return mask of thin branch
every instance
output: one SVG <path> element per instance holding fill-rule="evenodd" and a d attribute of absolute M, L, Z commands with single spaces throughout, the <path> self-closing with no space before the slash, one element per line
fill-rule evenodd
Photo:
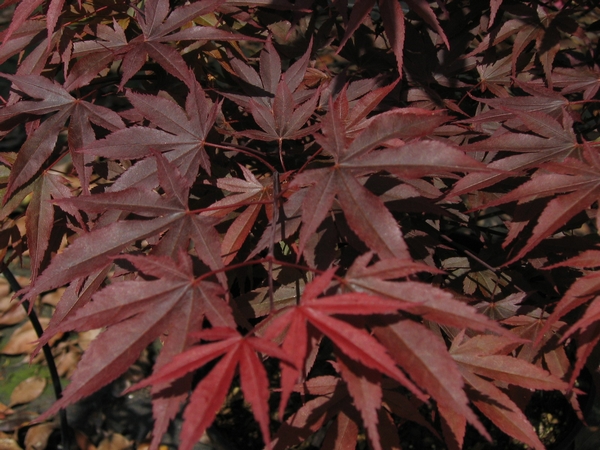
<path fill-rule="evenodd" d="M 62 398 L 62 388 L 59 375 L 57 369 L 49 344 L 44 344 L 42 348 L 48 367 L 51 378 L 56 399 Z M 27 312 L 30 321 L 38 338 L 41 338 L 44 331 L 34 309 L 30 308 L 30 304 L 28 300 L 23 300 L 19 295 L 18 298 Z M 61 429 L 61 437 L 62 449 L 67 450 L 70 448 L 69 430 L 67 418 L 65 409 L 61 409 L 59 414 Z M 8 282 L 11 289 L 15 293 L 19 292 L 22 288 L 20 284 L 8 267 L 2 264 L 2 273 Z"/>

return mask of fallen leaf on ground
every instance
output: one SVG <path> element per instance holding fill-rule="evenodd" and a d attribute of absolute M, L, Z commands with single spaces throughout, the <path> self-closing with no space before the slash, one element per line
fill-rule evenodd
<path fill-rule="evenodd" d="M 52 306 L 56 306 L 62 297 L 63 293 L 65 292 L 66 288 L 60 288 L 51 293 L 46 294 L 41 297 L 41 301 L 43 304 L 47 304 Z"/>
<path fill-rule="evenodd" d="M 124 450 L 129 448 L 132 446 L 132 442 L 120 434 L 116 433 L 102 440 L 98 446 L 98 450 Z"/>
<path fill-rule="evenodd" d="M 41 395 L 45 388 L 47 382 L 45 378 L 37 376 L 33 376 L 26 379 L 17 385 L 14 389 L 11 395 L 10 402 L 11 407 L 18 404 L 22 404 L 31 402 Z"/>
<path fill-rule="evenodd" d="M 82 351 L 73 346 L 71 346 L 59 354 L 60 355 L 55 356 L 55 360 L 59 376 L 69 378 L 76 368 L 78 363 L 81 358 Z"/>
<path fill-rule="evenodd" d="M 45 450 L 47 446 L 49 438 L 54 430 L 56 429 L 56 425 L 53 423 L 44 423 L 42 424 L 36 425 L 28 429 L 24 440 L 25 446 L 25 450 Z"/>
<path fill-rule="evenodd" d="M 0 438 L 0 450 L 22 450 L 21 448 L 15 440 L 11 438 Z"/>
<path fill-rule="evenodd" d="M 96 450 L 97 448 L 91 442 L 89 438 L 86 434 L 79 430 L 75 430 L 75 438 L 78 450 Z"/>
<path fill-rule="evenodd" d="M 6 419 L 1 421 L 0 422 L 0 433 L 5 432 L 13 432 L 27 425 L 39 415 L 31 411 L 21 410 L 17 410 Z M 0 434 L 0 438 L 2 437 Z"/>
<path fill-rule="evenodd" d="M 0 299 L 0 325 L 10 326 L 21 322 L 27 318 L 27 314 L 25 310 L 22 305 L 17 302 L 12 300 L 12 295 L 8 295 Z"/>
<path fill-rule="evenodd" d="M 6 405 L 0 402 L 0 420 L 3 420 L 8 416 L 14 413 L 14 410 L 13 410 Z"/>
<path fill-rule="evenodd" d="M 35 342 L 38 338 L 30 322 L 29 321 L 15 330 L 7 344 L 0 352 L 2 354 L 10 355 L 29 354 L 37 347 Z M 43 328 L 46 327 L 50 319 L 46 318 L 39 318 L 40 322 Z M 57 335 L 51 340 L 51 344 L 61 336 Z"/>
<path fill-rule="evenodd" d="M 85 351 L 89 347 L 91 343 L 100 333 L 102 329 L 95 329 L 91 330 L 85 331 L 78 333 L 78 343 L 80 348 Z"/>

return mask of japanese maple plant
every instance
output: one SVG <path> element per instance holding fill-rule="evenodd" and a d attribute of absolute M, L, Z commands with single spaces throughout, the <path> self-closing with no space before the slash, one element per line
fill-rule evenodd
<path fill-rule="evenodd" d="M 172 421 L 181 415 L 180 449 L 190 450 L 220 414 L 232 391 L 240 387 L 266 449 L 292 448 L 304 442 L 323 449 L 400 449 L 411 422 L 452 450 L 505 436 L 537 450 L 546 448 L 526 412 L 537 391 L 552 391 L 584 419 L 584 396 L 594 385 L 578 381 L 599 366 L 594 350 L 600 339 L 600 274 L 589 269 L 600 266 L 597 220 L 600 195 L 600 148 L 597 142 L 600 10 L 594 1 L 582 1 L 342 0 L 164 0 L 118 1 L 5 0 L 1 7 L 14 9 L 10 23 L 1 33 L 0 59 L 5 87 L 0 111 L 1 224 L 3 271 L 27 262 L 32 282 L 16 296 L 35 310 L 39 294 L 66 287 L 38 348 L 58 334 L 103 329 L 83 356 L 61 398 L 37 420 L 48 418 L 122 376 L 148 346 L 157 350 L 152 372 L 128 389 L 151 391 L 154 422 L 150 448 L 156 449 Z"/>

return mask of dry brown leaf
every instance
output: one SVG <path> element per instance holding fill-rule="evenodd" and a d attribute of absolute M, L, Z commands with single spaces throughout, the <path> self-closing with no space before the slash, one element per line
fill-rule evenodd
<path fill-rule="evenodd" d="M 132 441 L 130 441 L 121 434 L 116 433 L 102 440 L 98 446 L 96 450 L 124 450 L 129 449 L 132 445 Z"/>
<path fill-rule="evenodd" d="M 25 450 L 45 450 L 47 446 L 49 438 L 54 430 L 56 429 L 56 425 L 53 423 L 45 423 L 37 425 L 30 427 L 26 434 L 24 442 L 25 444 Z"/>
<path fill-rule="evenodd" d="M 0 438 L 0 450 L 22 450 L 21 448 L 15 440 L 11 438 Z"/>
<path fill-rule="evenodd" d="M 18 404 L 22 404 L 31 402 L 41 395 L 45 388 L 47 383 L 45 378 L 37 376 L 33 376 L 26 379 L 16 386 L 11 394 L 10 401 L 10 405 L 11 407 Z"/>
<path fill-rule="evenodd" d="M 14 410 L 13 410 L 6 405 L 0 402 L 0 419 L 4 419 L 7 416 L 14 413 Z"/>
<path fill-rule="evenodd" d="M 8 295 L 0 299 L 0 325 L 10 326 L 21 322 L 27 318 L 27 314 L 23 306 L 16 301 L 13 301 L 11 295 Z"/>
<path fill-rule="evenodd" d="M 10 292 L 10 287 L 6 279 L 5 278 L 1 278 L 0 281 L 0 297 L 4 297 L 8 295 Z"/>
<path fill-rule="evenodd" d="M 27 425 L 39 415 L 31 411 L 23 410 L 16 410 L 13 414 L 9 415 L 5 420 L 0 421 L 0 432 L 4 432 L 15 431 Z"/>
<path fill-rule="evenodd" d="M 85 351 L 89 346 L 94 339 L 99 335 L 102 330 L 100 329 L 91 330 L 78 333 L 78 343 L 80 348 Z"/>
<path fill-rule="evenodd" d="M 7 344 L 0 352 L 2 354 L 10 355 L 29 354 L 36 348 L 36 342 L 38 338 L 30 322 L 27 322 L 15 330 Z M 40 318 L 39 320 L 43 328 L 46 328 L 50 318 Z M 62 336 L 61 335 L 57 335 L 50 340 L 50 345 Z"/>
<path fill-rule="evenodd" d="M 41 297 L 41 301 L 43 304 L 47 304 L 52 306 L 56 306 L 57 305 L 66 289 L 67 288 L 60 288 L 55 291 L 44 295 Z"/>
<path fill-rule="evenodd" d="M 87 435 L 79 430 L 75 430 L 75 439 L 77 446 L 80 450 L 97 450 L 96 446 L 93 445 Z"/>
<path fill-rule="evenodd" d="M 150 442 L 146 442 L 138 444 L 137 449 L 138 450 L 148 450 L 150 447 Z M 169 450 L 169 446 L 162 444 L 163 445 L 159 445 L 158 450 Z"/>
<path fill-rule="evenodd" d="M 76 368 L 78 363 L 81 358 L 81 351 L 73 346 L 69 346 L 66 350 L 62 352 L 57 356 L 55 358 L 58 373 L 61 377 L 65 377 L 70 378 L 70 377 Z"/>

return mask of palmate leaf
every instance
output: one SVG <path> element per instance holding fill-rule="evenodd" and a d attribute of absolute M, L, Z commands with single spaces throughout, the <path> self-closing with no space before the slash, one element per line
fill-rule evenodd
<path fill-rule="evenodd" d="M 342 378 L 334 376 L 318 376 L 296 384 L 293 389 L 304 396 L 309 395 L 317 397 L 306 402 L 283 423 L 274 438 L 273 450 L 287 449 L 305 440 L 328 422 L 334 420 L 328 427 L 321 448 L 333 449 L 344 448 L 355 448 L 358 441 L 358 433 L 362 424 L 368 424 L 369 441 L 373 448 L 400 449 L 398 430 L 388 410 L 400 418 L 413 421 L 427 428 L 435 435 L 435 430 L 421 415 L 416 406 L 406 397 L 396 390 L 397 385 L 391 386 L 386 382 L 383 386 L 379 383 L 381 376 L 372 370 L 367 371 L 349 358 L 339 355 L 337 361 L 332 364 L 340 374 Z M 385 404 L 385 407 L 376 406 Z"/>
<path fill-rule="evenodd" d="M 583 143 L 585 162 L 576 159 L 568 158 L 559 164 L 553 163 L 544 164 L 543 168 L 554 173 L 544 173 L 534 176 L 528 181 L 511 192 L 485 205 L 492 206 L 517 201 L 521 204 L 539 198 L 548 198 L 557 194 L 565 194 L 549 200 L 541 215 L 530 220 L 537 222 L 528 240 L 506 264 L 509 264 L 521 258 L 541 242 L 559 229 L 577 214 L 587 208 L 600 197 L 600 167 L 599 162 L 591 145 Z"/>
<path fill-rule="evenodd" d="M 122 256 L 142 272 L 160 278 L 150 281 L 126 281 L 108 286 L 93 296 L 92 300 L 66 319 L 48 328 L 40 343 L 46 342 L 54 333 L 73 330 L 84 331 L 102 326 L 107 328 L 91 345 L 86 352 L 61 400 L 53 405 L 45 414 L 50 415 L 83 397 L 93 393 L 119 376 L 136 360 L 143 349 L 159 336 L 167 336 L 162 352 L 168 353 L 159 359 L 158 365 L 187 349 L 193 341 L 189 337 L 189 332 L 201 329 L 205 316 L 215 327 L 235 327 L 232 312 L 223 296 L 224 292 L 220 286 L 206 281 L 195 281 L 190 256 L 182 252 L 176 262 L 166 257 L 144 256 Z M 175 395 L 167 396 L 163 394 L 159 399 L 161 408 L 155 410 L 155 418 L 158 424 L 168 423 L 170 410 L 177 410 L 185 396 Z M 155 429 L 154 445 L 158 444 L 165 429 L 163 425 L 161 429 Z M 170 400 L 174 405 L 167 405 Z"/>
<path fill-rule="evenodd" d="M 523 5 L 523 8 L 519 9 L 519 18 L 508 20 L 491 29 L 489 33 L 469 56 L 482 52 L 515 35 L 510 57 L 512 68 L 512 75 L 516 76 L 517 62 L 530 43 L 534 42 L 538 57 L 543 67 L 546 79 L 550 87 L 552 86 L 551 73 L 554 60 L 560 47 L 561 32 L 573 34 L 579 31 L 577 24 L 569 17 L 570 11 L 569 7 L 561 8 L 557 11 L 550 8 L 536 8 L 532 5 Z M 491 3 L 497 12 L 498 6 L 497 6 Z"/>
<path fill-rule="evenodd" d="M 18 102 L 3 109 L 0 113 L 0 121 L 10 121 L 25 115 L 43 115 L 54 113 L 32 132 L 19 151 L 11 172 L 3 202 L 5 204 L 17 190 L 30 181 L 51 158 L 59 134 L 69 119 L 69 148 L 82 185 L 87 190 L 90 170 L 84 166 L 91 161 L 75 151 L 96 139 L 91 123 L 112 131 L 124 128 L 125 125 L 119 115 L 107 108 L 71 96 L 67 90 L 55 82 L 38 75 L 23 75 L 17 76 L 2 74 L 2 77 L 9 79 L 12 83 L 14 88 L 40 101 L 27 100 Z"/>
<path fill-rule="evenodd" d="M 546 335 L 560 324 L 559 320 L 571 311 L 589 302 L 589 304 L 583 316 L 568 329 L 562 337 L 562 341 L 575 334 L 578 342 L 578 346 L 575 363 L 570 376 L 570 386 L 573 386 L 580 374 L 588 358 L 592 352 L 598 341 L 598 321 L 600 317 L 598 313 L 598 294 L 600 290 L 600 277 L 597 272 L 590 272 L 579 278 L 572 284 L 554 308 L 552 314 L 546 319 L 533 344 L 537 349 L 541 346 Z M 600 254 L 599 250 L 592 249 L 583 252 L 579 255 L 562 262 L 545 267 L 551 269 L 561 267 L 570 267 L 583 269 L 596 267 L 600 265 Z"/>
<path fill-rule="evenodd" d="M 155 253 L 176 258 L 181 249 L 187 250 L 191 240 L 193 242 L 199 256 L 211 269 L 218 270 L 223 267 L 218 234 L 214 228 L 215 220 L 190 212 L 187 203 L 189 186 L 176 169 L 159 153 L 155 152 L 153 157 L 156 161 L 160 184 L 166 190 L 165 195 L 159 196 L 152 189 L 142 190 L 135 187 L 123 191 L 83 196 L 55 201 L 60 205 L 84 209 L 90 212 L 120 211 L 154 217 L 148 220 L 117 220 L 99 227 L 82 235 L 62 253 L 54 258 L 49 266 L 26 292 L 25 298 L 29 299 L 43 292 L 66 284 L 78 278 L 84 277 L 111 264 L 112 259 L 133 242 L 157 235 L 168 229 L 155 249 Z M 219 272 L 216 276 L 223 285 L 227 285 L 225 274 Z"/>
<path fill-rule="evenodd" d="M 197 338 L 218 341 L 194 347 L 176 356 L 166 365 L 154 372 L 152 376 L 130 388 L 136 389 L 153 384 L 163 384 L 180 378 L 188 373 L 205 365 L 219 356 L 224 356 L 206 377 L 196 386 L 184 414 L 185 420 L 181 435 L 181 449 L 191 449 L 211 423 L 225 399 L 238 364 L 241 381 L 241 387 L 247 401 L 251 404 L 254 416 L 259 423 L 265 444 L 270 445 L 268 396 L 269 394 L 267 374 L 256 352 L 264 353 L 291 364 L 291 358 L 278 347 L 268 340 L 255 337 L 242 337 L 232 328 L 218 327 L 195 334 Z"/>
<path fill-rule="evenodd" d="M 464 340 L 464 333 L 459 333 L 453 342 L 450 351 L 452 358 L 458 363 L 460 371 L 466 381 L 476 392 L 467 391 L 470 399 L 481 412 L 503 431 L 511 436 L 536 448 L 544 448 L 524 414 L 512 400 L 492 383 L 480 377 L 528 388 L 547 390 L 564 390 L 568 389 L 568 384 L 543 369 L 520 359 L 506 355 L 514 349 L 512 342 L 504 341 L 483 335 L 476 336 L 470 339 Z"/>
<path fill-rule="evenodd" d="M 65 184 L 65 180 L 57 174 L 47 172 L 33 183 L 33 196 L 27 208 L 26 215 L 27 236 L 29 253 L 31 262 L 31 279 L 35 280 L 42 265 L 42 262 L 48 248 L 51 233 L 54 225 L 55 215 L 54 205 L 52 203 L 52 199 L 68 198 L 72 195 L 69 189 Z"/>
<path fill-rule="evenodd" d="M 375 334 L 379 341 L 383 343 L 397 363 L 407 372 L 413 381 L 427 391 L 441 408 L 441 413 L 446 416 L 445 412 L 450 411 L 463 417 L 471 424 L 484 436 L 489 439 L 489 435 L 477 417 L 468 406 L 468 400 L 463 388 L 463 381 L 457 366 L 448 353 L 446 346 L 440 339 L 422 325 L 409 320 L 402 320 L 384 327 L 375 327 Z"/>
<path fill-rule="evenodd" d="M 495 385 L 476 375 L 465 370 L 461 370 L 466 381 L 474 390 L 470 391 L 470 397 L 474 405 L 501 430 L 507 434 L 535 449 L 540 450 L 544 450 L 545 448 L 532 426 L 525 415 L 513 401 Z M 493 398 L 493 402 L 488 400 Z"/>
<path fill-rule="evenodd" d="M 144 12 L 139 12 L 134 16 L 143 34 L 130 40 L 126 48 L 120 50 L 123 55 L 122 78 L 119 88 L 122 89 L 125 85 L 144 65 L 148 56 L 158 63 L 166 71 L 190 86 L 196 81 L 190 75 L 188 67 L 181 54 L 166 43 L 189 40 L 256 40 L 256 39 L 216 28 L 196 25 L 182 29 L 184 25 L 188 24 L 198 17 L 212 12 L 222 4 L 225 0 L 204 0 L 180 6 L 170 11 L 168 0 L 153 0 L 145 3 Z"/>
<path fill-rule="evenodd" d="M 578 157 L 582 152 L 584 147 L 578 140 L 573 131 L 573 122 L 567 114 L 563 116 L 562 126 L 558 121 L 544 113 L 531 111 L 526 114 L 521 111 L 514 109 L 503 108 L 502 110 L 518 118 L 532 131 L 541 136 L 517 133 L 505 133 L 471 144 L 460 147 L 467 152 L 513 152 L 521 154 L 508 156 L 494 161 L 488 164 L 488 168 L 497 170 L 497 172 L 468 174 L 455 184 L 450 195 L 458 195 L 491 186 L 511 176 L 523 173 L 527 170 L 539 167 L 549 162 L 559 162 L 569 157 Z"/>
<path fill-rule="evenodd" d="M 401 6 L 396 1 L 390 0 L 380 0 L 379 5 L 386 34 L 389 40 L 391 48 L 395 55 L 400 76 L 402 76 L 404 42 L 405 34 L 404 13 Z M 340 43 L 339 49 L 341 49 L 363 22 L 375 5 L 375 0 L 359 0 L 353 7 L 347 24 L 345 33 Z M 436 17 L 428 1 L 422 0 L 407 0 L 406 2 L 411 10 L 415 11 L 423 20 L 439 34 L 448 48 L 450 47 L 448 40 Z"/>
<path fill-rule="evenodd" d="M 236 73 L 243 82 L 242 87 L 249 96 L 243 96 L 238 94 L 224 93 L 223 95 L 245 108 L 249 111 L 262 131 L 246 129 L 237 133 L 242 136 L 265 141 L 277 141 L 281 144 L 282 140 L 289 139 L 298 139 L 313 133 L 319 128 L 319 123 L 303 127 L 314 113 L 318 103 L 320 90 L 310 91 L 298 88 L 306 72 L 312 49 L 312 40 L 303 56 L 290 66 L 286 72 L 282 73 L 281 60 L 269 37 L 260 55 L 260 69 L 259 73 L 238 58 L 233 58 L 230 63 Z"/>
<path fill-rule="evenodd" d="M 250 233 L 264 204 L 265 211 L 270 220 L 273 216 L 273 178 L 263 178 L 259 181 L 250 170 L 240 165 L 244 180 L 237 178 L 219 178 L 216 182 L 218 187 L 233 194 L 210 205 L 201 215 L 208 216 L 223 217 L 236 210 L 241 206 L 247 205 L 228 228 L 222 242 L 221 247 L 225 265 L 229 264 L 236 256 L 242 245 Z"/>
<path fill-rule="evenodd" d="M 535 344 L 539 345 L 544 335 L 549 332 L 554 324 L 569 312 L 591 300 L 595 300 L 600 290 L 600 273 L 594 271 L 577 279 L 569 288 L 555 307 L 552 313 L 545 322 L 544 326 L 538 335 Z M 562 262 L 545 267 L 545 269 L 551 269 L 561 267 L 588 268 L 592 268 L 600 266 L 600 251 L 593 249 L 582 252 L 580 255 Z"/>
<path fill-rule="evenodd" d="M 427 175 L 474 170 L 487 170 L 485 166 L 446 144 L 439 142 L 418 141 L 389 150 L 372 151 L 391 139 L 415 139 L 433 131 L 437 125 L 447 120 L 443 114 L 417 109 L 396 110 L 377 115 L 368 120 L 367 126 L 353 138 L 348 137 L 342 120 L 345 103 L 342 94 L 340 99 L 330 102 L 329 112 L 322 120 L 322 134 L 315 135 L 316 142 L 332 157 L 334 165 L 330 167 L 308 170 L 296 176 L 289 187 L 294 188 L 312 185 L 304 197 L 299 247 L 302 252 L 309 237 L 313 234 L 329 212 L 335 198 L 340 203 L 348 224 L 360 239 L 383 258 L 408 258 L 407 249 L 397 222 L 381 200 L 361 185 L 357 179 L 360 176 L 383 170 L 409 178 L 417 178 Z"/>
<path fill-rule="evenodd" d="M 210 163 L 204 147 L 208 134 L 212 127 L 219 109 L 219 104 L 208 99 L 199 84 L 195 80 L 191 85 L 184 110 L 172 100 L 166 98 L 128 92 L 127 97 L 133 105 L 135 109 L 159 128 L 153 128 L 137 126 L 123 129 L 111 134 L 104 139 L 90 143 L 83 148 L 83 153 L 117 159 L 140 159 L 150 155 L 155 151 L 177 153 L 175 164 L 191 183 L 196 179 L 199 165 L 210 175 Z M 156 166 L 151 167 L 149 162 L 140 161 L 140 169 L 130 169 L 117 184 L 118 190 L 138 184 L 152 189 L 158 184 L 156 176 Z M 141 180 L 135 176 L 141 170 L 144 176 Z"/>
<path fill-rule="evenodd" d="M 294 370 L 282 371 L 282 392 L 280 408 L 281 415 L 300 374 L 299 365 L 306 358 L 308 327 L 313 327 L 332 341 L 343 356 L 352 360 L 352 373 L 360 374 L 360 367 L 364 366 L 369 374 L 373 374 L 377 372 L 391 377 L 407 388 L 420 399 L 425 398 L 421 392 L 398 368 L 383 346 L 364 330 L 356 328 L 341 320 L 332 318 L 331 314 L 363 315 L 393 313 L 407 307 L 406 303 L 365 294 L 353 293 L 317 298 L 330 285 L 335 268 L 307 283 L 299 306 L 281 309 L 279 313 L 270 323 L 264 335 L 265 339 L 272 339 L 287 329 L 282 348 L 293 352 Z M 376 403 L 364 403 L 359 398 L 357 407 L 363 414 L 363 419 L 372 439 L 378 439 L 374 413 L 380 406 Z M 356 395 L 363 391 L 357 386 Z"/>
<path fill-rule="evenodd" d="M 491 331 L 511 339 L 516 337 L 496 322 L 477 312 L 475 308 L 455 299 L 451 293 L 427 284 L 410 281 L 388 281 L 386 280 L 409 276 L 409 274 L 432 270 L 421 266 L 415 265 L 410 260 L 390 261 L 385 260 L 367 267 L 371 255 L 365 254 L 358 258 L 348 271 L 345 278 L 345 286 L 357 292 L 363 292 L 387 298 L 391 298 L 413 303 L 410 314 L 417 314 L 426 319 L 445 325 L 456 327 L 461 329 L 467 327 L 480 332 Z"/>

